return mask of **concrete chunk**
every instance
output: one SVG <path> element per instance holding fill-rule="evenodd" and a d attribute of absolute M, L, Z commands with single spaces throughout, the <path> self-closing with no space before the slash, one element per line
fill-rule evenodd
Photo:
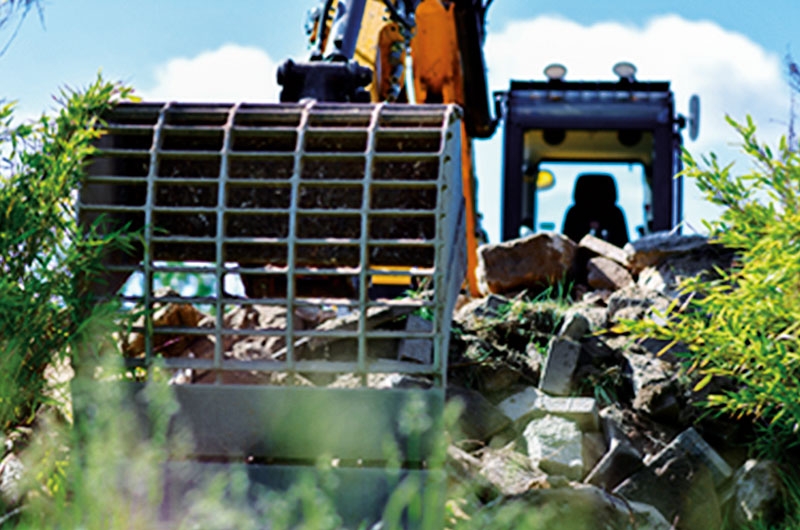
<path fill-rule="evenodd" d="M 523 391 L 508 397 L 497 405 L 498 409 L 506 415 L 510 419 L 515 422 L 527 415 L 537 408 L 537 402 L 546 397 L 546 394 L 534 387 L 528 387 Z"/>
<path fill-rule="evenodd" d="M 398 360 L 412 360 L 424 364 L 430 364 L 432 361 L 432 340 L 419 338 L 406 338 L 401 340 L 398 350 Z M 420 332 L 429 333 L 433 331 L 433 327 L 431 322 L 419 316 L 413 314 L 408 316 L 405 328 L 406 332 Z"/>
<path fill-rule="evenodd" d="M 476 273 L 481 291 L 485 293 L 503 293 L 557 282 L 570 273 L 574 263 L 577 245 L 567 237 L 554 232 L 542 232 L 527 237 L 497 244 L 483 245 L 478 250 L 478 265 Z"/>
<path fill-rule="evenodd" d="M 697 432 L 694 428 L 690 427 L 673 439 L 668 446 L 651 458 L 645 460 L 648 467 L 660 467 L 673 458 L 685 455 L 693 461 L 708 468 L 712 475 L 715 486 L 719 486 L 722 482 L 730 477 L 733 472 L 731 468 L 725 461 Z"/>
<path fill-rule="evenodd" d="M 623 266 L 627 266 L 629 258 L 629 256 L 624 250 L 609 242 L 587 233 L 579 242 L 579 247 L 586 249 L 600 256 L 614 261 Z"/>
<path fill-rule="evenodd" d="M 579 312 L 575 311 L 569 311 L 565 317 L 559 333 L 560 336 L 566 337 L 575 340 L 579 340 L 589 333 L 591 328 L 591 324 L 588 318 Z"/>
<path fill-rule="evenodd" d="M 581 348 L 580 344 L 570 339 L 561 337 L 553 340 L 550 344 L 544 368 L 540 378 L 539 389 L 554 395 L 569 395 L 572 389 L 572 376 L 577 366 Z"/>
<path fill-rule="evenodd" d="M 587 282 L 593 289 L 607 289 L 613 291 L 620 289 L 633 282 L 633 279 L 629 272 L 624 267 L 613 261 L 603 257 L 596 257 L 589 260 L 587 267 Z"/>
<path fill-rule="evenodd" d="M 599 415 L 595 398 L 585 397 L 557 397 L 545 396 L 536 403 L 536 408 L 544 415 L 548 414 L 558 416 L 575 422 L 583 432 L 595 432 L 599 431 Z"/>
<path fill-rule="evenodd" d="M 642 455 L 625 439 L 612 438 L 609 448 L 586 477 L 584 482 L 609 490 L 613 489 L 623 480 L 638 470 L 643 466 Z"/>
<path fill-rule="evenodd" d="M 525 429 L 523 435 L 527 443 L 528 454 L 532 465 L 538 467 L 547 473 L 560 474 L 577 481 L 582 477 L 584 468 L 583 459 L 582 433 L 575 422 L 555 416 L 547 415 L 542 418 L 536 419 L 530 422 Z"/>

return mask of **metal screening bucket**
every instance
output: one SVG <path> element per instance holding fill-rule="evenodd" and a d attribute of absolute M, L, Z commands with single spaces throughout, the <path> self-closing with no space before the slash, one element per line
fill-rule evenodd
<path fill-rule="evenodd" d="M 398 449 L 403 475 L 425 479 L 441 421 L 451 316 L 465 270 L 464 215 L 460 166 L 460 124 L 457 107 L 441 105 L 307 104 L 253 105 L 121 104 L 105 118 L 109 131 L 100 141 L 78 200 L 81 224 L 97 223 L 101 230 L 142 230 L 144 243 L 131 254 L 108 254 L 105 277 L 94 283 L 96 292 L 111 295 L 121 287 L 125 306 L 147 310 L 124 342 L 125 363 L 143 379 L 152 376 L 154 362 L 169 375 L 180 407 L 179 422 L 190 427 L 194 441 L 192 456 L 199 460 L 247 461 L 251 480 L 279 487 L 324 454 L 337 461 L 344 485 L 338 503 L 351 522 L 378 518 L 392 490 L 384 469 L 387 442 Z M 417 295 L 381 296 L 381 287 L 391 283 L 418 291 Z M 408 431 L 408 415 L 430 419 L 419 432 Z M 178 291 L 162 291 L 156 287 L 176 278 L 183 280 Z M 240 278 L 247 296 L 235 287 Z M 144 383 L 131 383 L 132 394 Z M 220 465 L 193 463 L 196 468 Z"/>

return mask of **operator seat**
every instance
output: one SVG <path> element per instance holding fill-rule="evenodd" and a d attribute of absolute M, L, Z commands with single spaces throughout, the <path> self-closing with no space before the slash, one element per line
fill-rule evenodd
<path fill-rule="evenodd" d="M 628 241 L 628 233 L 624 214 L 617 204 L 617 191 L 614 179 L 611 175 L 602 173 L 586 173 L 579 176 L 576 182 L 574 190 L 574 205 L 569 208 L 565 216 L 562 232 L 574 241 L 579 242 L 583 236 L 590 233 L 619 247 L 624 246 Z"/>

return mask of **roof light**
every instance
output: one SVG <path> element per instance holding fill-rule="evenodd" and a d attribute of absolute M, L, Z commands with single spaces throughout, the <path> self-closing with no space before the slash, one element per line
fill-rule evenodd
<path fill-rule="evenodd" d="M 563 79 L 567 71 L 566 67 L 558 63 L 554 63 L 547 66 L 544 70 L 545 75 L 549 81 L 559 81 Z"/>
<path fill-rule="evenodd" d="M 635 74 L 637 70 L 633 64 L 629 62 L 619 62 L 613 66 L 613 72 L 623 80 L 633 81 Z"/>

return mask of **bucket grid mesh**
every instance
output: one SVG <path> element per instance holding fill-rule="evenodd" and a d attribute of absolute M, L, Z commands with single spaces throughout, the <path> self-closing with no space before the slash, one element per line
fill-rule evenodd
<path fill-rule="evenodd" d="M 309 104 L 121 104 L 105 118 L 108 132 L 100 139 L 79 198 L 79 217 L 83 224 L 99 223 L 102 230 L 143 230 L 142 245 L 131 254 L 116 253 L 107 256 L 105 291 L 119 290 L 128 307 L 148 308 L 124 344 L 127 366 L 148 369 L 158 356 L 166 368 L 193 374 L 179 381 L 201 384 L 264 383 L 276 372 L 356 374 L 366 386 L 369 373 L 411 373 L 428 375 L 440 389 L 444 382 L 451 312 L 463 277 L 464 237 L 460 161 L 460 127 L 457 107 L 440 105 Z M 181 290 L 157 289 L 169 279 L 181 279 Z M 387 285 L 395 286 L 392 296 L 385 293 Z"/>

